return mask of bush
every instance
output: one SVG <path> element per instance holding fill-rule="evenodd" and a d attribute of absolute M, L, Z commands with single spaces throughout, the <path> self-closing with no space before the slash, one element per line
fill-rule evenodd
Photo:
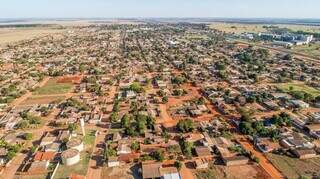
<path fill-rule="evenodd" d="M 24 135 L 24 139 L 27 140 L 31 140 L 33 138 L 33 134 L 31 133 L 25 133 Z"/>

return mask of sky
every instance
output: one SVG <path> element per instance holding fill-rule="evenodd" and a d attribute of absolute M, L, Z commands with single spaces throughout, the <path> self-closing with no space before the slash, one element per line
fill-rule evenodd
<path fill-rule="evenodd" d="M 0 18 L 95 18 L 99 17 L 104 18 L 122 18 L 165 17 L 213 17 L 236 18 L 320 18 L 320 0 L 0 0 Z"/>

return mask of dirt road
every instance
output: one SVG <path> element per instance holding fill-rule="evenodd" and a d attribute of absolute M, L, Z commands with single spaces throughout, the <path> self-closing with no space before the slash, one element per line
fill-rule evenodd
<path fill-rule="evenodd" d="M 235 135 L 235 136 L 237 140 L 245 149 L 246 150 L 250 152 L 255 156 L 259 158 L 259 165 L 274 179 L 283 179 L 284 177 L 270 162 L 263 154 L 255 150 L 253 146 L 247 139 L 242 136 L 238 135 Z"/>

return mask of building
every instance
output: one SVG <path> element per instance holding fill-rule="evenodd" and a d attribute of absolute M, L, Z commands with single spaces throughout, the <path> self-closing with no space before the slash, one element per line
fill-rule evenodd
<path fill-rule="evenodd" d="M 307 159 L 316 157 L 317 155 L 315 151 L 316 150 L 305 148 L 298 148 L 293 150 L 292 151 L 292 152 L 297 158 L 302 159 Z"/>
<path fill-rule="evenodd" d="M 249 161 L 250 160 L 246 157 L 241 155 L 242 156 L 240 156 L 224 157 L 223 160 L 224 164 L 227 166 L 244 165 L 246 165 Z"/>
<path fill-rule="evenodd" d="M 84 145 L 82 140 L 79 138 L 72 138 L 71 140 L 66 143 L 68 144 L 66 144 L 68 149 L 76 149 L 80 152 L 84 149 Z"/>
<path fill-rule="evenodd" d="M 181 179 L 181 177 L 179 173 L 175 167 L 163 167 L 161 163 L 151 163 L 145 162 L 147 163 L 142 163 L 142 178 L 145 179 Z"/>
<path fill-rule="evenodd" d="M 120 166 L 120 162 L 118 161 L 118 157 L 109 157 L 107 161 L 107 166 L 109 167 L 113 167 Z"/>
<path fill-rule="evenodd" d="M 70 149 L 63 151 L 61 155 L 62 161 L 62 163 L 68 166 L 73 165 L 79 162 L 80 160 L 80 152 L 78 150 L 74 149 Z"/>

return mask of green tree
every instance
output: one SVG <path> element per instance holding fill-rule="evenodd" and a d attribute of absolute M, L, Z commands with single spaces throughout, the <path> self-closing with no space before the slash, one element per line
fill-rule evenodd
<path fill-rule="evenodd" d="M 162 102 L 164 103 L 168 103 L 168 98 L 169 97 L 165 96 L 163 97 L 162 98 Z"/>
<path fill-rule="evenodd" d="M 192 132 L 194 129 L 194 124 L 192 120 L 193 119 L 187 119 L 185 120 L 180 120 L 177 124 L 177 126 L 176 126 L 179 131 L 184 133 L 188 132 Z"/>
<path fill-rule="evenodd" d="M 72 123 L 68 124 L 68 129 L 71 133 L 76 130 L 77 130 L 78 126 L 76 123 Z"/>

